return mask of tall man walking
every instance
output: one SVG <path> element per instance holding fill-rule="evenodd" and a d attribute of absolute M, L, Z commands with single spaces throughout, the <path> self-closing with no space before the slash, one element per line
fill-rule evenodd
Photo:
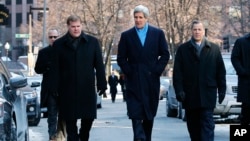
<path fill-rule="evenodd" d="M 128 113 L 129 118 L 132 120 L 132 124 L 134 136 L 134 141 L 151 141 L 152 130 L 154 121 L 154 117 L 156 116 L 159 100 L 160 84 L 160 77 L 167 64 L 169 59 L 169 55 L 168 48 L 164 33 L 161 29 L 152 26 L 148 24 L 149 11 L 148 8 L 142 5 L 140 5 L 135 7 L 134 12 L 134 18 L 135 26 L 128 30 L 122 33 L 118 47 L 117 61 L 122 71 L 126 76 L 126 101 Z"/>
<path fill-rule="evenodd" d="M 102 57 L 102 54 L 98 39 L 92 36 L 85 34 L 82 29 L 82 22 L 79 16 L 72 15 L 67 18 L 67 24 L 68 32 L 60 38 L 53 43 L 57 53 L 55 54 L 56 58 L 55 65 L 56 73 L 58 76 L 58 82 L 59 106 L 60 106 L 59 110 L 60 114 L 59 115 L 66 123 L 67 137 L 67 141 L 78 141 L 79 139 L 82 141 L 88 141 L 89 137 L 89 133 L 91 129 L 93 122 L 97 115 L 97 110 L 96 101 L 97 103 L 96 89 L 98 90 L 99 95 L 103 94 L 107 88 L 107 84 L 105 74 L 105 70 Z M 78 133 L 77 120 L 80 119 L 81 123 L 80 127 L 79 134 Z"/>
<path fill-rule="evenodd" d="M 237 102 L 241 102 L 242 103 L 241 110 L 241 117 L 240 122 L 241 120 L 241 125 L 246 126 L 250 124 L 250 33 L 248 33 L 248 34 L 244 36 L 237 39 L 234 45 L 233 50 L 231 56 L 231 61 L 237 73 L 238 77 L 238 85 Z"/>
<path fill-rule="evenodd" d="M 191 141 L 214 141 L 214 132 L 215 124 L 213 120 L 213 112 L 216 104 L 217 94 L 218 91 L 219 103 L 223 103 L 222 102 L 225 96 L 226 86 L 226 72 L 219 46 L 209 41 L 205 37 L 205 30 L 203 24 L 199 21 L 193 21 L 191 27 L 192 35 L 191 39 L 180 46 L 177 51 L 175 58 L 173 74 L 173 84 L 175 91 L 177 100 L 181 102 L 185 110 L 187 125 Z"/>

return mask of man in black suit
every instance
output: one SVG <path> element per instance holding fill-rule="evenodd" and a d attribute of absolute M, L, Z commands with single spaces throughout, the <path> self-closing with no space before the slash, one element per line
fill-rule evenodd
<path fill-rule="evenodd" d="M 234 45 L 231 56 L 231 61 L 237 73 L 238 77 L 238 85 L 237 102 L 241 102 L 242 103 L 241 110 L 241 117 L 240 122 L 241 120 L 241 125 L 246 126 L 250 124 L 250 62 L 250 56 L 249 58 L 250 50 L 250 33 L 248 33 L 248 34 L 237 39 Z"/>
<path fill-rule="evenodd" d="M 49 45 L 39 51 L 37 60 L 35 66 L 35 72 L 43 75 L 42 83 L 41 88 L 41 100 L 40 105 L 41 103 L 41 108 L 46 107 L 47 107 L 48 117 L 48 121 L 47 119 L 48 125 L 49 139 L 52 141 L 56 140 L 57 134 L 57 121 L 58 109 L 57 96 L 58 98 L 57 92 L 57 88 L 55 80 L 55 75 L 54 71 L 51 66 L 52 66 L 52 61 L 54 54 L 54 50 L 52 46 L 53 42 L 56 40 L 59 35 L 58 31 L 55 29 L 50 29 L 48 33 Z"/>
<path fill-rule="evenodd" d="M 108 83 L 110 87 L 111 99 L 114 104 L 117 92 L 117 88 L 118 82 L 119 84 L 118 78 L 114 73 L 114 71 L 112 71 L 112 72 L 108 79 Z"/>

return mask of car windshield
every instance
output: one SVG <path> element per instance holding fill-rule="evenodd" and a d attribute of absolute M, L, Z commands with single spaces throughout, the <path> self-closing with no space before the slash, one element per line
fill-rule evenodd
<path fill-rule="evenodd" d="M 226 70 L 226 74 L 229 75 L 236 75 L 236 72 L 231 62 L 231 59 L 229 58 L 223 58 Z"/>

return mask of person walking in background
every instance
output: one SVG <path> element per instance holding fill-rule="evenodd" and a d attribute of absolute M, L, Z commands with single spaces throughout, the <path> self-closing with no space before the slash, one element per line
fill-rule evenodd
<path fill-rule="evenodd" d="M 63 131 L 63 126 L 61 126 L 62 123 L 61 119 L 57 120 L 58 116 L 58 98 L 57 87 L 55 81 L 56 80 L 55 76 L 55 72 L 52 67 L 53 65 L 52 63 L 54 58 L 55 50 L 52 46 L 54 42 L 57 38 L 59 34 L 57 29 L 50 29 L 48 33 L 49 46 L 46 47 L 40 50 L 39 51 L 37 60 L 34 68 L 36 73 L 41 74 L 43 75 L 41 89 L 40 107 L 43 108 L 47 107 L 48 118 L 47 120 L 48 124 L 48 128 L 49 138 L 51 141 L 55 141 L 57 137 L 57 126 L 59 126 L 61 131 L 62 129 Z M 63 132 L 65 136 L 66 136 L 64 132 Z"/>
<path fill-rule="evenodd" d="M 110 87 L 110 91 L 112 103 L 114 103 L 116 98 L 117 91 L 117 87 L 118 83 L 119 83 L 118 78 L 115 74 L 114 71 L 112 71 L 110 76 L 108 78 L 108 83 Z"/>
<path fill-rule="evenodd" d="M 199 20 L 193 21 L 191 26 L 192 36 L 190 40 L 179 46 L 175 57 L 173 73 L 173 84 L 175 91 L 177 100 L 182 103 L 182 105 L 185 110 L 187 127 L 190 135 L 191 141 L 214 141 L 214 132 L 215 124 L 213 118 L 213 112 L 216 104 L 217 94 L 218 91 L 219 103 L 221 104 L 225 96 L 226 86 L 226 72 L 219 46 L 209 41 L 205 37 L 205 30 L 203 25 Z"/>
<path fill-rule="evenodd" d="M 234 45 L 231 56 L 231 61 L 237 73 L 238 77 L 238 85 L 237 102 L 242 102 L 241 111 L 240 121 L 241 125 L 246 126 L 250 124 L 250 55 L 250 33 L 248 33 L 248 34 L 242 37 L 237 39 Z"/>
<path fill-rule="evenodd" d="M 134 13 L 133 12 L 134 18 L 135 26 L 128 30 L 122 33 L 118 46 L 118 50 L 117 61 L 122 71 L 126 76 L 126 101 L 128 113 L 128 117 L 132 120 L 132 124 L 134 137 L 133 141 L 151 141 L 152 130 L 154 121 L 154 118 L 156 115 L 159 102 L 160 82 L 160 77 L 166 66 L 168 62 L 169 58 L 169 53 L 167 44 L 164 33 L 161 29 L 152 26 L 148 24 L 149 11 L 148 8 L 142 5 L 135 6 Z"/>
<path fill-rule="evenodd" d="M 125 85 L 126 82 L 125 81 L 126 77 L 125 79 L 125 74 L 121 72 L 119 78 L 119 80 L 118 81 L 121 87 L 121 89 L 123 97 L 123 100 L 125 103 L 126 99 L 126 83 Z"/>
<path fill-rule="evenodd" d="M 93 121 L 97 116 L 97 99 L 96 92 L 100 95 L 104 93 L 107 88 L 107 83 L 105 75 L 105 68 L 103 62 L 102 54 L 98 39 L 94 37 L 84 33 L 82 29 L 82 22 L 79 16 L 76 15 L 72 15 L 68 17 L 66 22 L 68 30 L 66 34 L 61 37 L 54 42 L 53 47 L 55 47 L 57 53 L 55 54 L 56 58 L 55 63 L 55 68 L 58 80 L 59 107 L 59 116 L 65 121 L 66 125 L 67 137 L 67 141 L 78 141 L 79 139 L 82 141 L 88 141 L 89 137 L 89 133 L 91 129 Z M 81 121 L 78 135 L 78 130 L 77 121 L 79 118 Z"/>

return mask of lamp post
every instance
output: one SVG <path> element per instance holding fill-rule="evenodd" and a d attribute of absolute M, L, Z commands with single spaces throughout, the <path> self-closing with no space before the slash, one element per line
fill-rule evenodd
<path fill-rule="evenodd" d="M 45 11 L 44 14 L 46 18 L 46 11 L 50 9 L 48 8 L 46 8 L 46 2 L 45 0 L 44 8 L 36 7 L 31 7 L 30 5 L 29 20 L 29 37 L 28 52 L 28 63 L 29 71 L 28 75 L 31 76 L 33 75 L 34 58 L 34 56 L 32 50 L 32 16 L 31 14 L 32 10 L 43 10 Z M 45 27 L 46 29 L 45 24 L 46 22 L 44 18 L 43 25 L 43 38 L 45 37 Z M 45 42 L 45 39 L 43 39 L 43 41 L 44 42 Z M 44 44 L 46 43 L 43 43 Z"/>

